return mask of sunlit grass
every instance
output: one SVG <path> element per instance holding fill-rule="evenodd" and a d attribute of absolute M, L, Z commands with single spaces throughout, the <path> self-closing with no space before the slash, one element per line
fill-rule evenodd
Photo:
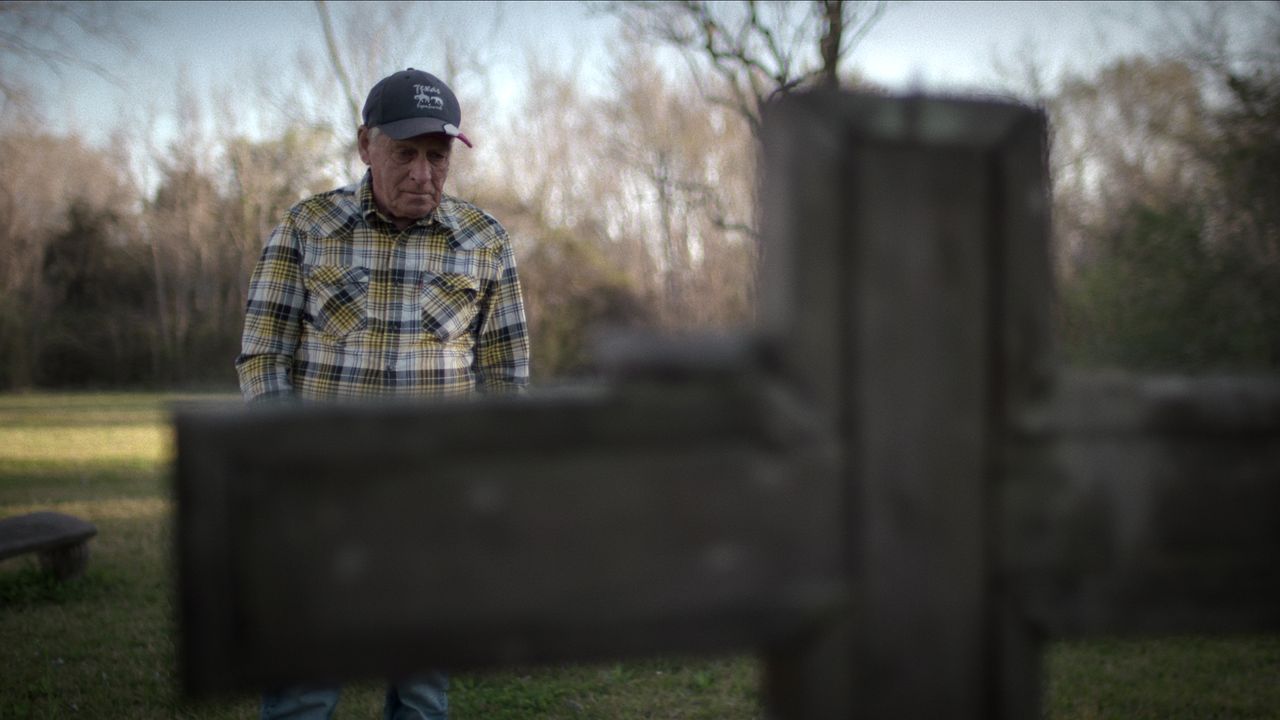
<path fill-rule="evenodd" d="M 88 463 L 96 466 L 121 463 L 161 463 L 171 455 L 171 437 L 167 427 L 154 422 L 146 424 L 72 425 L 59 425 L 39 427 L 0 428 L 0 445 L 5 446 L 4 463 L 37 462 L 60 466 L 68 466 Z"/>
<path fill-rule="evenodd" d="M 153 394 L 29 394 L 0 396 L 0 504 L 52 504 L 84 499 L 110 500 L 122 497 L 167 496 L 164 474 L 173 452 L 168 406 L 175 398 Z"/>

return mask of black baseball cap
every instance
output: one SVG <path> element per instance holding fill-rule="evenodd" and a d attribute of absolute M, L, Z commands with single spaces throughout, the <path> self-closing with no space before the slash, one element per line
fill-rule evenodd
<path fill-rule="evenodd" d="M 469 147 L 473 144 L 460 132 L 461 113 L 460 106 L 454 93 L 444 82 L 424 71 L 409 68 L 382 79 L 371 89 L 362 112 L 363 124 L 370 128 L 376 127 L 393 139 L 401 140 L 429 133 L 443 133 L 459 139 Z"/>

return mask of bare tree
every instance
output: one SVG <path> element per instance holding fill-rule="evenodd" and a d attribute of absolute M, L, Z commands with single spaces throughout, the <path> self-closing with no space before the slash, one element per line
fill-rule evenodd
<path fill-rule="evenodd" d="M 760 2 L 753 0 L 738 3 L 708 2 L 704 0 L 646 0 L 638 2 L 612 4 L 609 8 L 632 33 L 678 50 L 690 65 L 694 77 L 708 99 L 737 111 L 748 121 L 756 138 L 760 134 L 760 108 L 771 99 L 805 85 L 819 84 L 832 87 L 839 84 L 840 63 L 877 22 L 887 7 L 886 2 L 854 0 L 814 0 L 805 4 L 789 2 Z M 708 83 L 708 74 L 718 81 Z"/>
<path fill-rule="evenodd" d="M 462 99 L 467 99 L 459 88 L 460 80 L 487 82 L 489 66 L 494 62 L 497 44 L 494 40 L 502 26 L 503 13 L 496 10 L 490 27 L 469 28 L 464 31 L 441 20 L 438 4 L 395 2 L 371 6 L 359 3 L 347 7 L 347 12 L 334 13 L 327 0 L 314 0 L 324 44 L 325 63 L 332 71 L 345 107 L 350 114 L 352 135 L 361 121 L 361 110 L 365 94 L 374 82 L 395 70 L 430 63 L 441 63 L 433 71 L 445 78 Z"/>
<path fill-rule="evenodd" d="M 345 100 L 350 109 L 354 125 L 358 127 L 361 123 L 361 108 L 359 104 L 358 95 L 347 69 L 347 64 L 339 47 L 328 6 L 325 0 L 316 0 L 315 5 L 321 24 L 325 41 L 326 51 Z"/>
<path fill-rule="evenodd" d="M 1200 156 L 1210 159 L 1217 200 L 1212 207 L 1210 228 L 1218 243 L 1228 238 L 1264 265 L 1280 269 L 1280 179 L 1280 2 L 1258 3 L 1202 3 L 1161 6 L 1166 31 L 1156 42 L 1165 55 L 1197 72 L 1212 118 L 1213 143 L 1195 146 Z"/>
<path fill-rule="evenodd" d="M 138 12 L 122 4 L 63 1 L 32 2 L 23 0 L 0 0 L 0 94 L 6 102 L 26 104 L 29 99 L 25 84 L 18 76 L 29 63 L 40 63 L 60 73 L 71 68 L 86 68 L 102 78 L 115 82 L 121 81 L 107 65 L 95 59 L 93 51 L 99 46 L 112 46 L 127 50 L 135 46 L 126 28 Z"/>
<path fill-rule="evenodd" d="M 1213 190 L 1206 185 L 1209 170 L 1199 150 L 1213 143 L 1200 87 L 1192 71 L 1183 63 L 1137 57 L 1117 61 L 1088 76 L 1067 76 L 1047 104 L 1052 122 L 1051 155 L 1055 210 L 1053 215 L 1059 276 L 1066 281 L 1100 252 L 1098 238 L 1112 233 L 1117 223 L 1123 223 L 1126 209 L 1136 203 L 1155 207 L 1170 201 L 1188 205 L 1203 201 Z"/>
<path fill-rule="evenodd" d="M 749 278 L 735 275 L 728 267 L 706 264 L 708 250 L 735 245 L 740 254 L 750 255 L 750 231 L 726 218 L 750 216 L 752 141 L 744 120 L 734 112 L 718 106 L 708 107 L 691 82 L 665 78 L 653 52 L 637 43 L 626 43 L 626 51 L 619 54 L 613 74 L 614 95 L 601 103 L 601 117 L 606 120 L 597 150 L 600 162 L 619 178 L 615 185 L 635 196 L 619 213 L 636 221 L 627 229 L 639 242 L 647 243 L 654 270 L 648 277 L 660 281 L 661 317 L 668 326 L 695 325 L 724 321 L 719 292 L 712 292 L 706 278 L 717 277 L 741 284 Z"/>

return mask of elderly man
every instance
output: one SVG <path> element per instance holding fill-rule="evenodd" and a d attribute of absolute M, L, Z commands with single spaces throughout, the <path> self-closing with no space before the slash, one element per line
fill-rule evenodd
<path fill-rule="evenodd" d="M 396 396 L 447 397 L 522 391 L 528 380 L 528 342 L 521 293 L 511 244 L 501 224 L 476 206 L 443 193 L 455 139 L 472 146 L 460 129 L 461 111 L 453 91 L 433 75 L 411 68 L 382 79 L 369 92 L 358 133 L 359 156 L 370 169 L 359 183 L 312 197 L 294 205 L 271 234 L 251 278 L 240 357 L 235 360 L 242 392 L 247 401 L 292 398 L 311 401 L 358 400 Z M 447 678 L 441 673 L 428 673 L 388 688 L 386 718 L 445 718 Z M 299 687 L 263 696 L 263 718 L 328 718 L 338 700 L 337 687 Z"/>

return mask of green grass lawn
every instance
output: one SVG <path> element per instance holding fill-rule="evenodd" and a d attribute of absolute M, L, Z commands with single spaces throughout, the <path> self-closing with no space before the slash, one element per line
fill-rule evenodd
<path fill-rule="evenodd" d="M 34 394 L 0 396 L 0 518 L 46 508 L 82 516 L 99 526 L 88 573 L 80 580 L 59 585 L 41 574 L 32 558 L 0 561 L 0 718 L 256 718 L 257 698 L 247 695 L 194 706 L 176 693 L 170 550 L 172 508 L 166 479 L 172 451 L 166 408 L 190 396 L 143 394 Z M 1050 718 L 1280 718 L 1280 637 L 1259 636 L 1238 638 L 1106 639 L 1053 644 L 1049 649 L 1046 705 Z M 734 720 L 760 717 L 756 661 L 746 656 L 720 659 L 671 659 L 541 668 L 455 677 L 451 700 L 456 720 L 519 718 L 697 718 Z M 367 681 L 347 688 L 338 718 L 380 718 L 382 687 Z"/>

